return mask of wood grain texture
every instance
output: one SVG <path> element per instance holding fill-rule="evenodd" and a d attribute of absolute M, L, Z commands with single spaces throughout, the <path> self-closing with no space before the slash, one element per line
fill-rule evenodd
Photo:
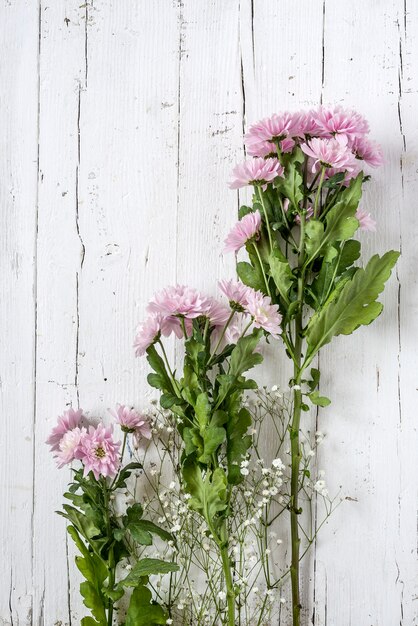
<path fill-rule="evenodd" d="M 244 155 L 242 132 L 251 122 L 277 111 L 333 102 L 357 108 L 369 118 L 374 138 L 383 144 L 387 160 L 384 168 L 374 176 L 365 195 L 365 205 L 378 221 L 378 232 L 363 238 L 365 255 L 391 247 L 402 250 L 401 262 L 384 295 L 385 313 L 374 325 L 322 351 L 323 391 L 332 398 L 332 406 L 306 419 L 305 428 L 319 428 L 328 434 L 316 464 L 325 471 L 331 489 L 357 500 L 344 503 L 323 531 L 303 569 L 304 626 L 418 626 L 417 548 L 417 353 L 418 325 L 417 254 L 418 132 L 418 6 L 411 0 L 394 0 L 342 3 L 338 0 L 123 0 L 56 1 L 4 0 L 0 5 L 1 92 L 0 97 L 1 298 L 2 342 L 0 397 L 4 427 L 0 471 L 0 626 L 77 626 L 83 616 L 71 543 L 67 542 L 64 523 L 55 515 L 69 472 L 57 472 L 43 443 L 57 415 L 70 403 L 78 403 L 93 416 L 104 417 L 117 401 L 145 407 L 152 395 L 146 384 L 146 362 L 134 359 L 131 347 L 134 330 L 153 291 L 169 283 L 187 283 L 216 294 L 218 278 L 234 275 L 234 258 L 222 255 L 222 242 L 247 194 L 229 191 L 226 185 L 232 165 Z M 269 384 L 287 382 L 289 366 L 278 348 L 268 348 L 261 378 Z M 288 610 L 284 607 L 278 626 L 290 626 Z"/>

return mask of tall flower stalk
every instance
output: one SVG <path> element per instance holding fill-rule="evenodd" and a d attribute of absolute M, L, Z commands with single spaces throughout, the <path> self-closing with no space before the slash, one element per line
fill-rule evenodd
<path fill-rule="evenodd" d="M 376 301 L 398 258 L 398 253 L 392 250 L 381 256 L 375 254 L 364 268 L 354 265 L 360 256 L 360 242 L 355 238 L 358 229 L 373 230 L 375 223 L 359 206 L 363 186 L 369 178 L 363 167 L 382 165 L 381 148 L 368 139 L 368 124 L 359 114 L 339 108 L 321 109 L 304 113 L 275 115 L 252 126 L 245 138 L 249 152 L 256 162 L 256 168 L 247 163 L 235 169 L 230 187 L 234 189 L 248 185 L 254 185 L 253 205 L 240 208 L 240 221 L 254 212 L 261 212 L 262 219 L 257 239 L 245 243 L 250 263 L 241 260 L 237 265 L 238 275 L 245 284 L 268 294 L 283 314 L 282 335 L 287 355 L 293 361 L 293 376 L 290 382 L 293 392 L 293 411 L 289 429 L 291 444 L 291 496 L 289 506 L 291 542 L 291 573 L 293 626 L 301 625 L 300 566 L 301 557 L 300 517 L 302 510 L 299 501 L 300 484 L 304 477 L 301 467 L 300 429 L 302 412 L 309 411 L 309 405 L 326 406 L 331 401 L 319 395 L 319 371 L 313 368 L 306 373 L 320 349 L 339 334 L 350 334 L 360 326 L 369 324 L 381 313 L 383 306 Z M 283 167 L 274 180 L 262 178 L 264 170 L 260 165 L 261 158 L 271 161 L 273 147 Z M 283 150 L 284 140 L 288 148 Z"/>

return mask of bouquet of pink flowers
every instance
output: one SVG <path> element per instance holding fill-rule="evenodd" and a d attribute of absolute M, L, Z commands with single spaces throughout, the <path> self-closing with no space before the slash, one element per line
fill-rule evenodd
<path fill-rule="evenodd" d="M 313 442 L 304 431 L 302 416 L 312 406 L 326 407 L 331 401 L 319 393 L 320 371 L 312 365 L 320 349 L 339 335 L 346 335 L 376 319 L 384 308 L 377 300 L 399 256 L 395 251 L 373 256 L 363 268 L 356 264 L 360 257 L 359 230 L 374 231 L 376 222 L 361 204 L 362 189 L 370 177 L 367 169 L 383 165 L 382 149 L 368 138 L 368 122 L 356 112 L 322 107 L 314 111 L 276 114 L 251 126 L 244 139 L 248 158 L 234 168 L 231 189 L 253 186 L 252 203 L 239 208 L 239 220 L 225 239 L 225 252 L 246 251 L 247 258 L 236 263 L 239 280 L 221 280 L 218 287 L 226 299 L 219 300 L 186 286 L 171 286 L 156 294 L 148 306 L 148 318 L 139 326 L 134 344 L 136 356 L 146 355 L 151 369 L 147 382 L 160 391 L 160 407 L 151 419 L 121 405 L 114 415 L 124 434 L 122 448 L 103 424 L 87 427 L 80 411 L 68 410 L 48 440 L 60 466 L 79 460 L 82 468 L 75 471 L 63 514 L 70 522 L 69 530 L 83 556 L 76 563 L 86 579 L 80 590 L 93 617 L 83 618 L 84 625 L 112 624 L 114 603 L 119 603 L 127 587 L 134 588 L 124 624 L 273 625 L 277 610 L 286 602 L 282 589 L 290 578 L 292 626 L 301 625 L 300 563 L 317 534 L 305 525 L 304 512 L 315 495 L 324 498 L 327 520 L 334 507 L 321 473 L 315 479 L 308 464 L 322 438 L 318 432 Z M 261 391 L 247 373 L 262 361 L 262 342 L 276 340 L 293 364 L 289 393 Z M 125 489 L 132 472 L 138 472 L 154 489 L 155 497 L 143 500 L 149 519 L 143 519 L 143 508 L 137 501 L 119 516 L 114 507 L 114 493 Z M 283 529 L 287 517 L 291 540 L 290 562 L 279 564 L 273 524 Z M 146 443 L 136 462 L 121 467 L 128 435 Z M 183 357 L 179 364 L 170 363 L 164 343 L 171 334 L 183 343 Z M 261 437 L 276 438 L 274 457 L 265 465 L 259 447 Z M 152 445 L 158 451 L 161 468 L 146 468 L 146 451 Z M 116 564 L 126 560 L 133 562 L 131 573 L 116 583 Z M 158 559 L 145 554 L 155 535 L 162 544 Z M 173 482 L 164 487 L 161 477 L 169 462 Z M 163 580 L 155 587 L 152 577 L 168 573 L 166 588 Z M 195 578 L 195 568 L 204 572 L 203 590 Z"/>

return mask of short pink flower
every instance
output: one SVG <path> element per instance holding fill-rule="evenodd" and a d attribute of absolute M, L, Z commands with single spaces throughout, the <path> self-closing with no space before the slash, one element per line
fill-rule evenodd
<path fill-rule="evenodd" d="M 305 111 L 301 112 L 300 124 L 298 132 L 300 136 L 304 135 L 310 137 L 316 136 L 320 134 L 320 128 L 317 123 L 315 117 L 317 112 L 310 110 L 312 111 Z"/>
<path fill-rule="evenodd" d="M 276 158 L 253 158 L 236 165 L 233 171 L 234 180 L 230 181 L 229 188 L 236 189 L 249 185 L 261 185 L 265 191 L 267 184 L 279 176 L 283 176 L 284 168 Z"/>
<path fill-rule="evenodd" d="M 257 157 L 261 157 L 265 158 L 269 157 L 273 158 L 277 157 L 277 148 L 275 144 L 271 142 L 267 141 L 260 141 L 262 142 L 251 144 L 253 145 L 248 146 L 246 152 L 248 156 Z"/>
<path fill-rule="evenodd" d="M 354 111 L 343 109 L 340 105 L 332 108 L 320 107 L 314 114 L 314 119 L 319 129 L 318 134 L 325 137 L 330 137 L 340 135 L 347 137 L 348 140 L 352 141 L 356 138 L 362 137 L 369 132 L 369 126 L 366 120 L 358 113 Z"/>
<path fill-rule="evenodd" d="M 368 165 L 372 167 L 380 167 L 384 162 L 383 152 L 381 146 L 365 137 L 360 138 L 356 138 L 351 145 L 351 149 L 357 159 L 362 160 Z"/>
<path fill-rule="evenodd" d="M 277 305 L 272 305 L 270 297 L 264 296 L 263 292 L 251 290 L 248 295 L 248 302 L 245 308 L 247 313 L 252 317 L 255 328 L 261 328 L 273 336 L 276 337 L 280 335 L 282 331 L 280 326 L 282 318 Z"/>
<path fill-rule="evenodd" d="M 231 309 L 222 303 L 217 301 L 214 297 L 209 299 L 210 304 L 204 314 L 206 318 L 210 321 L 211 325 L 215 327 L 224 326 L 231 314 Z"/>
<path fill-rule="evenodd" d="M 355 216 L 359 222 L 361 230 L 375 232 L 376 230 L 376 221 L 371 217 L 370 213 L 367 213 L 361 209 L 357 209 Z"/>
<path fill-rule="evenodd" d="M 249 213 L 234 225 L 224 242 L 225 244 L 224 252 L 236 252 L 244 246 L 249 241 L 253 239 L 258 238 L 261 226 L 261 214 L 257 209 L 255 212 Z"/>
<path fill-rule="evenodd" d="M 122 432 L 131 433 L 136 432 L 147 439 L 151 439 L 151 427 L 147 417 L 134 409 L 124 405 L 117 405 L 116 411 L 110 410 L 109 411 L 116 421 L 121 427 Z"/>
<path fill-rule="evenodd" d="M 195 289 L 181 285 L 167 287 L 156 294 L 153 300 L 148 304 L 147 310 L 152 313 L 160 313 L 168 321 L 173 317 L 183 317 L 191 320 L 201 316 L 209 305 L 208 298 Z"/>
<path fill-rule="evenodd" d="M 248 148 L 264 141 L 280 141 L 286 138 L 291 138 L 298 135 L 300 130 L 301 116 L 299 112 L 293 113 L 285 112 L 280 114 L 273 114 L 271 117 L 263 119 L 251 126 L 244 138 L 245 143 Z"/>
<path fill-rule="evenodd" d="M 87 432 L 85 428 L 76 427 L 72 430 L 66 432 L 60 441 L 59 448 L 55 455 L 57 462 L 58 469 L 70 463 L 77 458 L 77 454 L 82 439 Z"/>
<path fill-rule="evenodd" d="M 221 290 L 228 299 L 232 307 L 238 306 L 242 308 L 246 306 L 248 301 L 248 295 L 250 288 L 245 285 L 241 281 L 237 280 L 229 279 L 231 280 L 221 280 L 218 284 Z"/>
<path fill-rule="evenodd" d="M 315 160 L 311 168 L 313 173 L 318 172 L 322 166 L 328 168 L 333 168 L 338 171 L 351 171 L 356 167 L 355 158 L 347 144 L 347 138 L 344 136 L 329 139 L 317 138 L 312 138 L 307 142 L 302 144 L 301 148 L 303 152 Z"/>
<path fill-rule="evenodd" d="M 90 426 L 88 430 L 81 439 L 80 444 L 76 452 L 76 458 L 80 459 L 84 466 L 84 476 L 86 477 L 92 471 L 96 480 L 102 477 L 112 477 L 116 475 L 120 464 L 119 454 L 120 442 L 113 441 L 113 429 L 110 427 L 106 428 L 101 422 L 97 427 Z"/>
<path fill-rule="evenodd" d="M 58 417 L 57 424 L 53 429 L 46 442 L 47 444 L 51 446 L 51 451 L 57 451 L 61 440 L 66 433 L 79 426 L 81 418 L 84 416 L 81 408 L 76 411 L 71 407 L 69 410 L 65 411 L 63 415 Z"/>
<path fill-rule="evenodd" d="M 133 346 L 134 347 L 136 356 L 141 356 L 145 354 L 146 350 L 158 340 L 163 332 L 163 327 L 166 331 L 167 327 L 165 318 L 159 313 L 155 313 L 148 316 L 146 320 L 138 325 Z M 165 332 L 166 336 L 170 333 Z"/>

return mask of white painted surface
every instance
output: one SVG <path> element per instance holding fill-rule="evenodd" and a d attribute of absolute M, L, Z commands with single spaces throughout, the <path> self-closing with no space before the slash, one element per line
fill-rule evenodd
<path fill-rule="evenodd" d="M 371 185 L 366 202 L 380 223 L 377 235 L 364 240 L 365 253 L 402 246 L 402 259 L 384 297 L 386 311 L 376 324 L 334 344 L 323 352 L 324 389 L 333 399 L 332 407 L 319 415 L 320 428 L 329 434 L 319 461 L 333 487 L 343 484 L 345 492 L 359 501 L 342 507 L 321 535 L 311 559 L 305 565 L 306 626 L 414 626 L 418 624 L 417 553 L 417 453 L 418 291 L 417 287 L 418 105 L 418 4 L 410 0 L 378 0 L 343 2 L 336 0 L 153 0 L 91 0 L 85 5 L 74 0 L 3 0 L 0 6 L 0 157 L 2 320 L 0 386 L 3 425 L 0 464 L 0 625 L 78 625 L 81 614 L 75 571 L 63 521 L 55 515 L 69 473 L 56 471 L 43 443 L 57 415 L 67 403 L 80 401 L 82 407 L 100 416 L 118 400 L 146 405 L 145 363 L 134 360 L 131 348 L 133 330 L 153 290 L 176 280 L 214 291 L 216 278 L 233 273 L 233 259 L 221 257 L 221 241 L 236 215 L 238 197 L 225 186 L 232 164 L 243 155 L 242 130 L 244 125 L 276 110 L 312 106 L 322 100 L 356 107 L 370 119 L 374 137 L 384 145 L 388 163 Z"/>

